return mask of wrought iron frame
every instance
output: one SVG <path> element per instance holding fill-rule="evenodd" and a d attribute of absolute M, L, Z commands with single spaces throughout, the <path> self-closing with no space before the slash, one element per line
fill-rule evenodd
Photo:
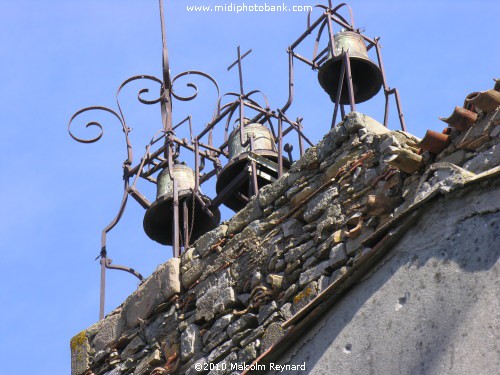
<path fill-rule="evenodd" d="M 328 0 L 328 6 L 322 5 L 316 5 L 315 8 L 319 8 L 324 10 L 323 14 L 311 24 L 311 10 L 308 14 L 306 31 L 294 42 L 287 49 L 289 56 L 290 79 L 293 80 L 293 60 L 294 58 L 310 66 L 314 70 L 318 70 L 322 64 L 328 60 L 330 53 L 332 58 L 336 57 L 334 45 L 334 41 L 333 22 L 348 31 L 352 31 L 360 35 L 367 44 L 367 51 L 375 47 L 377 58 L 378 66 L 382 74 L 385 99 L 384 126 L 388 127 L 389 111 L 389 96 L 394 95 L 401 127 L 402 131 L 406 131 L 406 126 L 403 113 L 401 106 L 401 99 L 397 88 L 390 88 L 387 83 L 382 57 L 379 37 L 372 39 L 363 34 L 360 29 L 356 29 L 352 9 L 348 4 L 342 3 L 333 8 L 332 0 Z M 352 81 L 349 51 L 342 51 L 342 64 L 340 77 L 337 89 L 337 92 L 331 127 L 335 126 L 338 112 L 340 107 L 341 117 L 345 118 L 345 111 L 344 106 L 339 103 L 344 79 L 347 75 L 347 84 L 349 97 L 350 111 L 355 111 L 355 104 L 354 91 Z M 293 51 L 312 33 L 319 27 L 315 42 L 312 59 L 310 60 Z M 322 35 L 325 31 L 325 27 L 328 35 L 328 45 L 318 53 L 319 44 Z M 348 9 L 350 22 L 337 12 L 344 7 Z M 294 87 L 292 83 L 289 87 Z"/>
<path fill-rule="evenodd" d="M 375 47 L 382 76 L 386 100 L 384 122 L 387 127 L 390 95 L 395 94 L 402 130 L 406 130 L 398 91 L 387 86 L 378 37 L 372 40 L 355 28 L 351 8 L 345 3 L 333 8 L 329 0 L 329 7 L 317 5 L 325 11 L 314 23 L 310 23 L 311 12 L 309 12 L 307 29 L 287 50 L 289 57 L 288 99 L 284 106 L 272 111 L 267 98 L 259 89 L 245 93 L 243 82 L 242 61 L 252 50 L 242 54 L 239 46 L 237 50 L 237 59 L 227 69 L 238 66 L 239 82 L 239 92 L 228 92 L 221 96 L 219 87 L 215 79 L 207 73 L 193 70 L 182 72 L 172 78 L 170 74 L 163 0 L 159 0 L 160 19 L 162 38 L 162 79 L 149 75 L 139 75 L 128 78 L 117 88 L 116 99 L 118 111 L 102 106 L 93 106 L 80 109 L 69 119 L 68 130 L 73 139 L 82 143 L 93 143 L 99 141 L 103 135 L 103 126 L 97 121 L 88 122 L 85 128 L 96 127 L 100 133 L 94 138 L 87 139 L 76 137 L 72 131 L 73 121 L 85 112 L 100 111 L 109 113 L 119 121 L 125 137 L 127 156 L 122 166 L 123 170 L 124 190 L 118 213 L 102 231 L 100 258 L 101 273 L 100 292 L 100 319 L 104 318 L 106 279 L 106 269 L 113 269 L 128 272 L 143 281 L 143 276 L 131 267 L 113 265 L 107 251 L 107 235 L 119 222 L 124 212 L 129 195 L 147 210 L 151 205 L 147 198 L 139 192 L 136 186 L 140 177 L 156 185 L 155 173 L 167 168 L 173 181 L 173 257 L 180 257 L 182 244 L 185 249 L 191 244 L 186 200 L 180 202 L 178 182 L 173 173 L 173 165 L 178 161 L 182 149 L 194 153 L 195 187 L 190 189 L 193 199 L 198 201 L 205 212 L 213 218 L 212 210 L 218 208 L 250 175 L 249 196 L 257 194 L 259 189 L 257 181 L 258 166 L 267 164 L 255 151 L 253 137 L 244 138 L 245 112 L 250 111 L 257 114 L 250 118 L 250 123 L 257 123 L 268 126 L 277 149 L 278 159 L 276 166 L 278 179 L 285 171 L 283 152 L 287 153 L 291 164 L 293 145 L 283 142 L 289 134 L 297 133 L 300 157 L 304 154 L 304 143 L 314 146 L 303 131 L 302 119 L 291 120 L 286 113 L 292 104 L 294 96 L 294 58 L 316 69 L 327 59 L 328 46 L 318 54 L 318 47 L 321 36 L 327 25 L 329 37 L 329 46 L 333 46 L 332 22 L 361 35 L 368 44 L 368 49 Z M 148 105 L 160 104 L 162 127 L 151 139 L 139 163 L 133 166 L 133 150 L 129 135 L 131 131 L 127 124 L 120 102 L 120 94 L 124 87 L 135 81 L 145 81 L 159 85 L 159 97 L 152 99 L 143 98 L 149 91 L 148 87 L 140 89 L 136 97 L 140 103 Z M 198 96 L 198 88 L 193 82 L 186 85 L 195 91 L 191 96 L 179 96 L 174 90 L 174 84 L 180 77 L 199 76 L 206 79 L 214 85 L 217 92 L 217 99 L 215 112 L 211 120 L 199 134 L 194 133 L 192 117 L 188 116 L 176 125 L 172 123 L 172 100 L 193 101 Z M 200 186 L 215 176 L 219 175 L 222 169 L 221 156 L 228 157 L 228 133 L 232 118 L 237 112 L 239 121 L 240 143 L 249 147 L 246 169 L 208 203 L 202 198 Z M 301 56 L 293 50 L 319 26 L 312 61 Z M 349 51 L 344 51 L 342 72 L 350 78 L 348 86 L 351 110 L 355 110 L 354 96 L 350 74 Z M 224 141 L 218 148 L 213 144 L 213 130 L 225 122 Z M 190 140 L 181 139 L 176 136 L 176 128 L 188 125 Z M 345 116 L 344 108 L 337 98 L 332 121 L 334 127 L 338 109 Z M 344 6 L 349 8 L 350 24 L 337 11 Z M 179 216 L 181 208 L 184 213 L 183 229 L 184 237 L 180 238 Z M 212 163 L 214 168 L 202 174 L 207 162 Z M 265 101 L 262 106 L 254 95 L 258 95 Z M 338 87 L 338 99 L 342 89 L 342 78 Z M 228 102 L 221 104 L 225 97 L 232 99 Z"/>

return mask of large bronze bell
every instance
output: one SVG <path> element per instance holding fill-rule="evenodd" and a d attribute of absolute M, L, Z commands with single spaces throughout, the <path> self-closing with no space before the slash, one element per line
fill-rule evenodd
<path fill-rule="evenodd" d="M 187 218 L 189 237 L 191 243 L 207 232 L 217 227 L 220 220 L 220 211 L 216 208 L 211 210 L 213 217 L 203 210 L 201 203 L 197 200 L 192 191 L 195 187 L 195 173 L 190 167 L 181 164 L 177 164 L 172 167 L 174 176 L 177 182 L 179 202 L 179 231 L 181 238 L 185 238 L 184 227 L 184 203 L 186 203 L 188 217 Z M 174 191 L 173 180 L 170 175 L 167 167 L 158 175 L 157 182 L 157 199 L 147 210 L 143 222 L 143 226 L 146 233 L 151 239 L 164 245 L 173 245 L 173 229 Z M 201 199 L 206 202 L 206 206 L 210 206 L 210 201 L 208 197 L 200 194 Z"/>
<path fill-rule="evenodd" d="M 244 144 L 241 143 L 240 128 L 239 126 L 229 134 L 228 140 L 229 162 L 222 170 L 219 175 L 216 184 L 216 191 L 218 195 L 227 185 L 238 177 L 244 171 L 246 174 L 241 183 L 223 200 L 223 204 L 235 211 L 241 210 L 247 203 L 251 195 L 251 180 L 252 176 L 249 164 L 251 160 L 251 148 L 249 139 L 252 135 L 254 145 L 253 154 L 262 162 L 256 162 L 257 176 L 257 185 L 259 189 L 264 186 L 274 181 L 278 176 L 277 168 L 278 158 L 278 153 L 273 136 L 269 129 L 258 123 L 245 124 L 243 128 L 243 134 Z M 289 161 L 283 157 L 283 167 L 289 168 Z"/>
<path fill-rule="evenodd" d="M 318 77 L 319 82 L 322 87 L 329 95 L 332 101 L 336 103 L 337 88 L 340 78 L 343 61 L 343 52 L 348 51 L 350 60 L 351 72 L 353 85 L 354 99 L 355 103 L 361 103 L 375 96 L 379 91 L 383 83 L 383 77 L 379 67 L 368 58 L 366 46 L 363 39 L 360 34 L 350 31 L 342 31 L 334 35 L 334 45 L 335 57 L 329 59 L 320 67 Z M 348 83 L 347 72 L 346 70 L 342 86 L 342 91 L 339 104 L 349 104 Z"/>

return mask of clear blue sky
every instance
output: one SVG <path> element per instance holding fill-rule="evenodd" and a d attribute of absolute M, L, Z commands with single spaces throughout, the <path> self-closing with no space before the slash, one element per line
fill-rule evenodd
<path fill-rule="evenodd" d="M 0 106 L 1 110 L 0 259 L 0 319 L 2 326 L 0 341 L 1 374 L 21 374 L 28 371 L 41 375 L 68 374 L 70 370 L 69 339 L 98 319 L 99 266 L 94 260 L 100 249 L 100 231 L 115 215 L 122 193 L 121 164 L 125 157 L 123 138 L 117 123 L 106 117 L 104 138 L 92 146 L 79 144 L 69 138 L 66 128 L 69 117 L 79 108 L 90 105 L 115 106 L 114 95 L 119 84 L 128 77 L 137 74 L 161 75 L 161 42 L 157 0 L 121 0 L 51 1 L 0 0 Z M 492 77 L 499 76 L 500 50 L 498 35 L 500 3 L 496 1 L 351 1 L 357 26 L 364 27 L 368 36 L 380 36 L 389 85 L 399 89 L 409 130 L 420 137 L 426 129 L 443 130 L 437 116 L 448 116 L 468 93 L 492 88 Z M 306 13 L 188 13 L 185 5 L 229 4 L 231 1 L 193 0 L 166 0 L 166 17 L 172 74 L 193 68 L 205 71 L 217 78 L 223 92 L 238 90 L 236 71 L 227 72 L 226 67 L 234 60 L 237 46 L 255 51 L 243 61 L 246 90 L 259 89 L 267 94 L 273 108 L 281 107 L 287 99 L 287 56 L 284 49 L 305 30 Z M 158 245 L 147 238 L 142 229 L 143 209 L 131 200 L 121 223 L 109 234 L 108 250 L 115 263 L 133 266 L 146 276 L 171 256 L 171 249 Z M 333 106 L 317 83 L 316 73 L 296 62 L 298 94 L 289 114 L 304 117 L 305 131 L 315 143 L 327 132 Z M 124 92 L 124 107 L 132 133 L 136 162 L 140 159 L 145 143 L 161 126 L 158 107 L 145 106 L 134 101 L 139 86 Z M 200 101 L 174 107 L 175 123 L 191 113 L 199 130 L 213 111 L 214 93 L 209 86 L 201 85 Z M 119 305 L 137 286 L 137 281 L 128 274 L 112 271 L 108 273 L 108 297 L 106 313 Z M 381 121 L 383 109 L 380 97 L 358 108 L 363 112 Z M 152 201 L 155 195 L 150 186 L 142 189 Z M 315 4 L 305 0 L 292 0 L 286 4 Z M 398 128 L 394 115 L 389 127 Z M 266 0 L 268 4 L 277 4 L 281 1 Z"/>

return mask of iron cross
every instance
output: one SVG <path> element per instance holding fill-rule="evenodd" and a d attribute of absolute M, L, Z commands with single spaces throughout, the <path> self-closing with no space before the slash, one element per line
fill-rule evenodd
<path fill-rule="evenodd" d="M 244 96 L 243 81 L 242 66 L 242 62 L 243 58 L 244 58 L 252 52 L 252 49 L 251 49 L 242 55 L 241 56 L 240 46 L 237 47 L 237 52 L 238 56 L 237 60 L 230 65 L 227 69 L 228 69 L 228 71 L 232 68 L 233 68 L 237 63 L 239 72 L 240 90 L 240 94 Z"/>

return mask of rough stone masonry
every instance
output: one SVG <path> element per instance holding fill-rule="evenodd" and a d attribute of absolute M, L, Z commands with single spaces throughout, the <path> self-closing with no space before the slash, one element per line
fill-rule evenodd
<path fill-rule="evenodd" d="M 178 259 L 171 259 L 159 267 L 126 301 L 103 320 L 78 334 L 71 341 L 72 375 L 240 374 L 258 372 L 247 369 L 231 370 L 231 364 L 266 364 L 273 358 L 291 364 L 281 353 L 292 344 L 300 342 L 321 315 L 336 323 L 337 336 L 343 327 L 349 327 L 349 319 L 339 313 L 340 320 L 330 313 L 332 306 L 354 313 L 363 308 L 363 303 L 344 305 L 342 301 L 356 298 L 356 283 L 378 277 L 380 266 L 405 233 L 418 233 L 414 225 L 418 217 L 444 199 L 462 199 L 470 209 L 476 200 L 466 198 L 479 188 L 498 198 L 500 169 L 500 116 L 498 111 L 482 115 L 469 131 L 450 130 L 451 143 L 438 155 L 419 151 L 419 138 L 401 131 L 390 131 L 370 117 L 354 112 L 328 133 L 317 146 L 309 148 L 303 157 L 292 165 L 291 170 L 273 184 L 265 187 L 233 218 L 203 236 Z M 498 237 L 499 206 L 492 204 L 489 210 Z M 329 370 L 313 370 L 315 361 L 303 373 L 334 373 Z M 370 329 L 372 335 L 384 332 L 387 327 L 377 326 Z M 489 322 L 494 327 L 492 335 L 498 342 L 498 322 Z M 500 246 L 492 246 L 494 265 L 498 258 Z M 394 154 L 410 162 L 399 166 L 395 161 Z M 360 365 L 349 370 L 363 374 L 366 368 Z M 454 241 L 457 251 L 466 252 L 459 241 Z M 341 366 L 334 350 L 331 361 Z M 404 307 L 406 295 L 401 295 L 398 303 Z M 322 342 L 330 342 L 336 338 L 325 335 Z M 346 343 L 342 350 L 349 352 L 353 348 Z M 328 345 L 323 345 L 321 350 L 329 353 Z M 424 240 L 425 233 L 413 237 Z M 415 267 L 410 271 L 417 275 L 420 271 Z M 426 320 L 425 313 L 416 319 Z M 411 373 L 407 368 L 398 373 Z M 380 306 L 377 314 L 384 316 Z M 498 283 L 498 267 L 495 274 Z"/>

